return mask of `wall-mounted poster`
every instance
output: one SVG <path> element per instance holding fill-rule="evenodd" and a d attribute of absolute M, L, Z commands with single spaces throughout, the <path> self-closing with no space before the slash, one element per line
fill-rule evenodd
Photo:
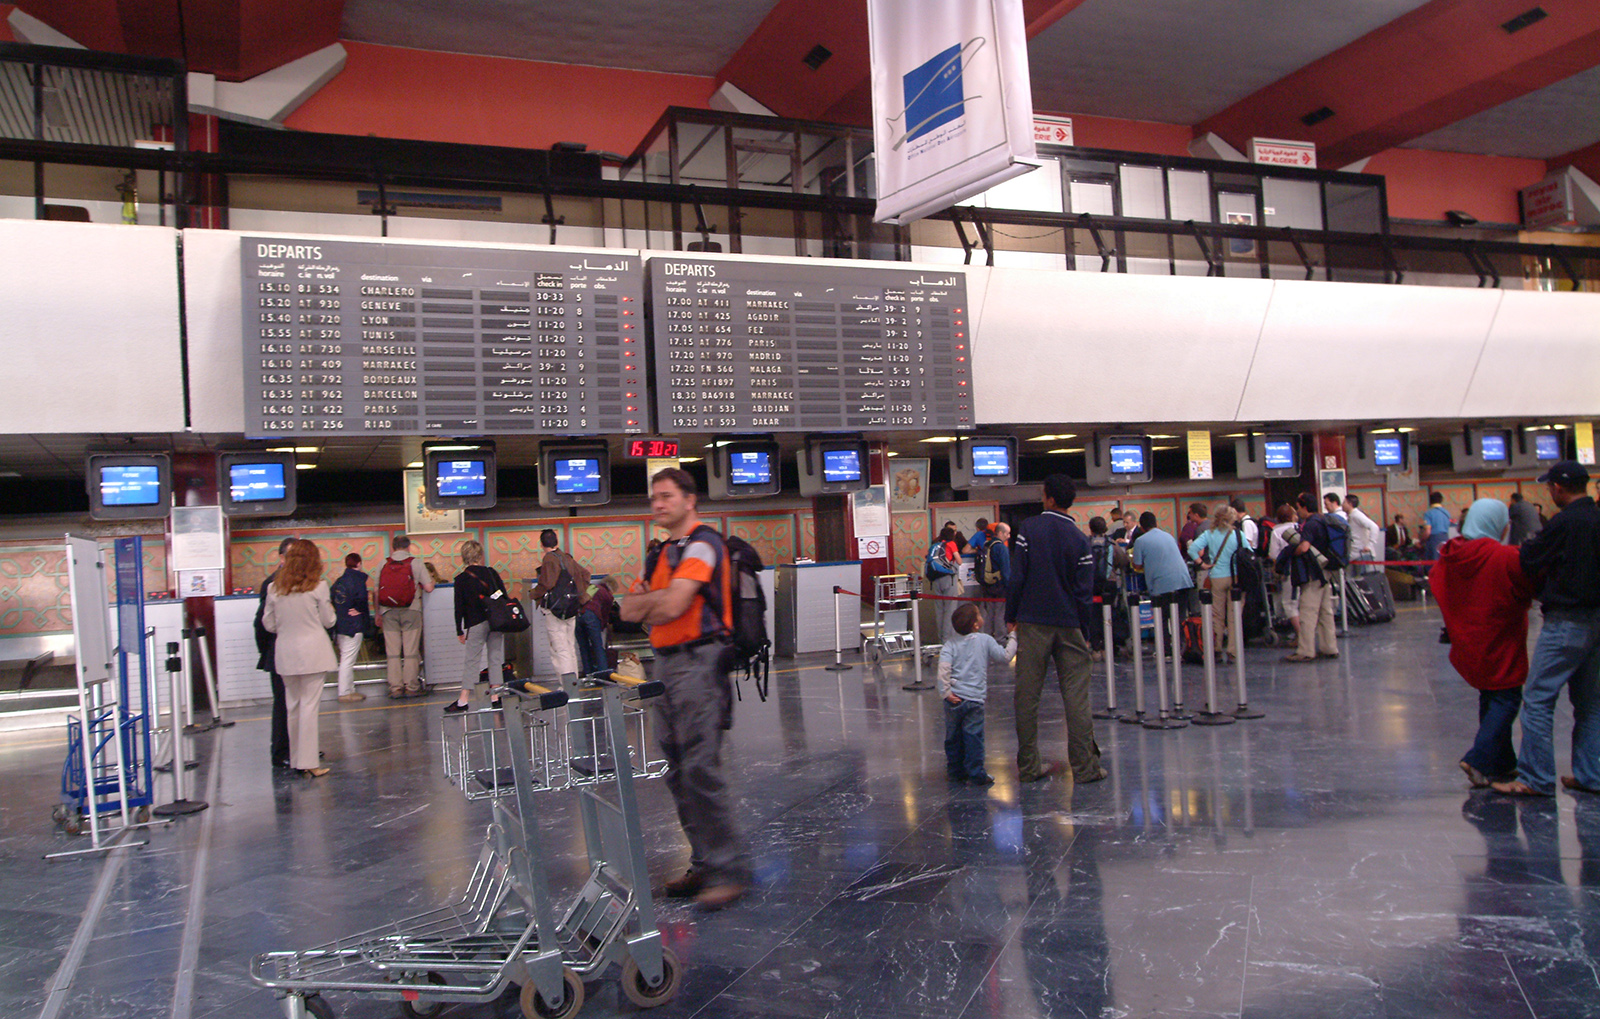
<path fill-rule="evenodd" d="M 930 460 L 923 458 L 895 458 L 888 468 L 890 484 L 890 508 L 892 512 L 925 512 L 927 503 L 927 486 Z"/>
<path fill-rule="evenodd" d="M 418 469 L 409 469 L 404 472 L 405 496 L 405 524 L 407 534 L 444 533 L 464 531 L 464 510 L 435 510 L 427 508 L 425 500 L 426 490 L 425 471 Z"/>

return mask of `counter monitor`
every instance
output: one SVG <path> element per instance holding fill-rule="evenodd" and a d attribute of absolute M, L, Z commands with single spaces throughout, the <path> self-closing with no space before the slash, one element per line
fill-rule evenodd
<path fill-rule="evenodd" d="M 476 440 L 468 442 L 440 442 L 424 445 L 424 501 L 428 509 L 439 510 L 493 509 L 497 502 L 497 454 L 493 442 Z"/>
<path fill-rule="evenodd" d="M 1535 434 L 1534 440 L 1535 448 L 1535 460 L 1542 462 L 1557 461 L 1561 459 L 1561 437 L 1559 433 L 1551 432 L 1541 432 Z"/>
<path fill-rule="evenodd" d="M 773 479 L 772 459 L 770 450 L 751 450 L 747 451 L 730 453 L 729 483 L 737 488 L 747 488 L 751 486 L 769 486 Z"/>
<path fill-rule="evenodd" d="M 831 449 L 823 451 L 823 476 L 825 482 L 860 482 L 863 477 L 862 463 L 857 449 Z"/>
<path fill-rule="evenodd" d="M 1262 442 L 1263 455 L 1265 467 L 1268 472 L 1298 472 L 1295 441 L 1288 439 L 1267 439 Z"/>
<path fill-rule="evenodd" d="M 557 458 L 554 462 L 553 487 L 558 494 L 590 494 L 600 492 L 600 467 L 598 459 L 591 457 L 578 457 L 576 458 Z"/>
<path fill-rule="evenodd" d="M 1003 444 L 974 444 L 971 449 L 973 475 L 980 477 L 995 477 L 1009 475 L 1012 470 L 1010 446 Z"/>
<path fill-rule="evenodd" d="M 1140 444 L 1119 444 L 1115 443 L 1110 446 L 1109 460 L 1112 475 L 1144 475 L 1147 470 L 1144 447 Z"/>
<path fill-rule="evenodd" d="M 1374 466 L 1400 468 L 1405 467 L 1405 440 L 1397 436 L 1380 436 L 1371 438 L 1372 448 L 1372 461 Z"/>
<path fill-rule="evenodd" d="M 1485 465 L 1506 465 L 1509 461 L 1509 436 L 1504 430 L 1486 430 L 1480 435 L 1481 458 Z"/>
<path fill-rule="evenodd" d="M 459 460 L 442 460 L 438 462 L 436 480 L 439 495 L 447 498 L 484 496 L 486 489 L 487 463 L 481 459 L 463 459 Z"/>
<path fill-rule="evenodd" d="M 951 487 L 958 490 L 1014 486 L 1018 480 L 1018 462 L 1017 441 L 1014 436 L 982 435 L 958 438 L 949 448 Z"/>

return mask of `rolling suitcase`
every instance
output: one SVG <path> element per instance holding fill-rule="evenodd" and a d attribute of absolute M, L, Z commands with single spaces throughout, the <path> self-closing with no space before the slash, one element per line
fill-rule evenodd
<path fill-rule="evenodd" d="M 1380 572 L 1356 575 L 1350 587 L 1359 590 L 1368 607 L 1368 623 L 1384 623 L 1393 621 L 1396 615 L 1396 607 L 1387 577 Z"/>

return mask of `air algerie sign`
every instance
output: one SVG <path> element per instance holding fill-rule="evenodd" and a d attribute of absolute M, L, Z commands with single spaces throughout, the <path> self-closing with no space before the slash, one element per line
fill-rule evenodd
<path fill-rule="evenodd" d="M 1317 167 L 1315 143 L 1274 139 L 1251 138 L 1250 142 L 1251 158 L 1254 163 L 1297 167 L 1307 169 L 1313 169 Z"/>

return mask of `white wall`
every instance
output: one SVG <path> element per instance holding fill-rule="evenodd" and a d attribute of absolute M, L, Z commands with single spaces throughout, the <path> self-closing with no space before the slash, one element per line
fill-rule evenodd
<path fill-rule="evenodd" d="M 0 352 L 10 399 L 0 402 L 0 433 L 171 432 L 184 429 L 179 333 L 176 232 L 169 228 L 0 219 Z"/>

